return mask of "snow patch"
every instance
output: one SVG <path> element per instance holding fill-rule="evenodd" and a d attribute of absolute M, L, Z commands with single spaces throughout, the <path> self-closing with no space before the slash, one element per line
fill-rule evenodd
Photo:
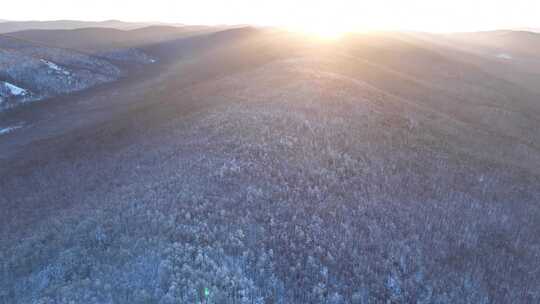
<path fill-rule="evenodd" d="M 510 60 L 514 58 L 510 55 L 505 53 L 501 53 L 502 54 L 498 54 L 496 57 L 500 59 Z"/>
<path fill-rule="evenodd" d="M 11 95 L 16 96 L 24 96 L 28 94 L 27 90 L 24 89 L 12 84 L 7 82 L 3 82 L 4 85 L 10 93 Z"/>
<path fill-rule="evenodd" d="M 14 131 L 23 127 L 22 123 L 21 125 L 9 126 L 10 127 L 1 128 L 0 126 L 0 135 L 3 135 L 8 134 Z"/>
<path fill-rule="evenodd" d="M 70 72 L 59 66 L 53 62 L 42 59 L 40 60 L 45 64 L 51 69 L 55 71 L 59 72 L 65 75 L 70 75 Z"/>

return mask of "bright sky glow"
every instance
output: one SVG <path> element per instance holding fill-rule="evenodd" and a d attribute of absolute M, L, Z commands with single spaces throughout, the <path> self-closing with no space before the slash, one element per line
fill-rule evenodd
<path fill-rule="evenodd" d="M 343 32 L 379 29 L 384 30 L 414 30 L 438 32 L 484 30 L 523 27 L 540 27 L 540 1 L 536 0 L 335 0 L 328 1 L 298 0 L 170 0 L 135 1 L 122 0 L 4 0 L 1 5 L 0 19 L 19 20 L 45 20 L 64 19 L 95 20 L 118 19 L 128 21 L 159 21 L 192 24 L 244 24 L 284 26 L 310 32 L 331 35 Z"/>

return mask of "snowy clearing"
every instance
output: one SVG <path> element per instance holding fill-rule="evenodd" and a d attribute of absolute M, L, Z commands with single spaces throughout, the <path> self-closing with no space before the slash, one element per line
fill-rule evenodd
<path fill-rule="evenodd" d="M 51 69 L 55 71 L 59 72 L 65 75 L 70 75 L 70 72 L 54 63 L 53 62 L 42 59 L 40 60 L 45 64 Z"/>
<path fill-rule="evenodd" d="M 22 96 L 27 95 L 28 91 L 24 89 L 12 84 L 8 82 L 0 82 L 0 84 L 3 84 L 7 89 L 10 93 L 11 95 L 18 96 Z"/>
<path fill-rule="evenodd" d="M 8 134 L 14 131 L 23 127 L 23 125 L 15 125 L 17 126 L 13 126 L 2 128 L 0 128 L 0 136 Z"/>
<path fill-rule="evenodd" d="M 501 53 L 502 54 L 498 54 L 496 57 L 500 59 L 510 60 L 514 58 L 510 55 L 505 53 Z"/>

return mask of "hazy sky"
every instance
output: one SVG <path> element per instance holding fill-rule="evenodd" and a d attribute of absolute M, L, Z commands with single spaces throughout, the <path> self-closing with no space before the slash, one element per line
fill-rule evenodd
<path fill-rule="evenodd" d="M 31 20 L 71 19 L 92 20 L 117 19 L 132 21 L 158 21 L 177 22 L 189 24 L 232 24 L 247 23 L 261 25 L 273 25 L 288 26 L 315 30 L 328 27 L 338 30 L 387 29 L 399 29 L 433 31 L 460 31 L 523 27 L 540 27 L 540 0 L 400 0 L 333 0 L 329 1 L 285 0 L 264 1 L 260 0 L 155 0 L 139 1 L 117 0 L 2 0 L 0 15 L 0 19 L 21 20 Z"/>

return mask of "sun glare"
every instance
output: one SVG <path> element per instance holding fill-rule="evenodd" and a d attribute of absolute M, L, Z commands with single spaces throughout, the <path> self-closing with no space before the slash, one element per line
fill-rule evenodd
<path fill-rule="evenodd" d="M 308 35 L 322 40 L 338 40 L 353 29 L 338 22 L 330 23 L 306 22 L 305 24 L 301 24 L 294 26 L 287 27 L 293 31 Z"/>
<path fill-rule="evenodd" d="M 320 39 L 327 40 L 336 40 L 340 38 L 347 33 L 348 30 L 337 27 L 312 26 L 312 27 L 307 26 L 300 28 L 294 30 Z"/>
<path fill-rule="evenodd" d="M 354 15 L 358 10 L 348 4 L 353 0 L 340 0 L 338 1 L 318 1 L 310 2 L 308 6 L 305 1 L 299 1 L 292 5 L 290 12 L 283 12 L 280 22 L 286 27 L 294 31 L 301 33 L 323 40 L 337 40 L 349 32 L 357 30 L 358 17 Z M 305 9 L 309 6 L 309 10 Z"/>

